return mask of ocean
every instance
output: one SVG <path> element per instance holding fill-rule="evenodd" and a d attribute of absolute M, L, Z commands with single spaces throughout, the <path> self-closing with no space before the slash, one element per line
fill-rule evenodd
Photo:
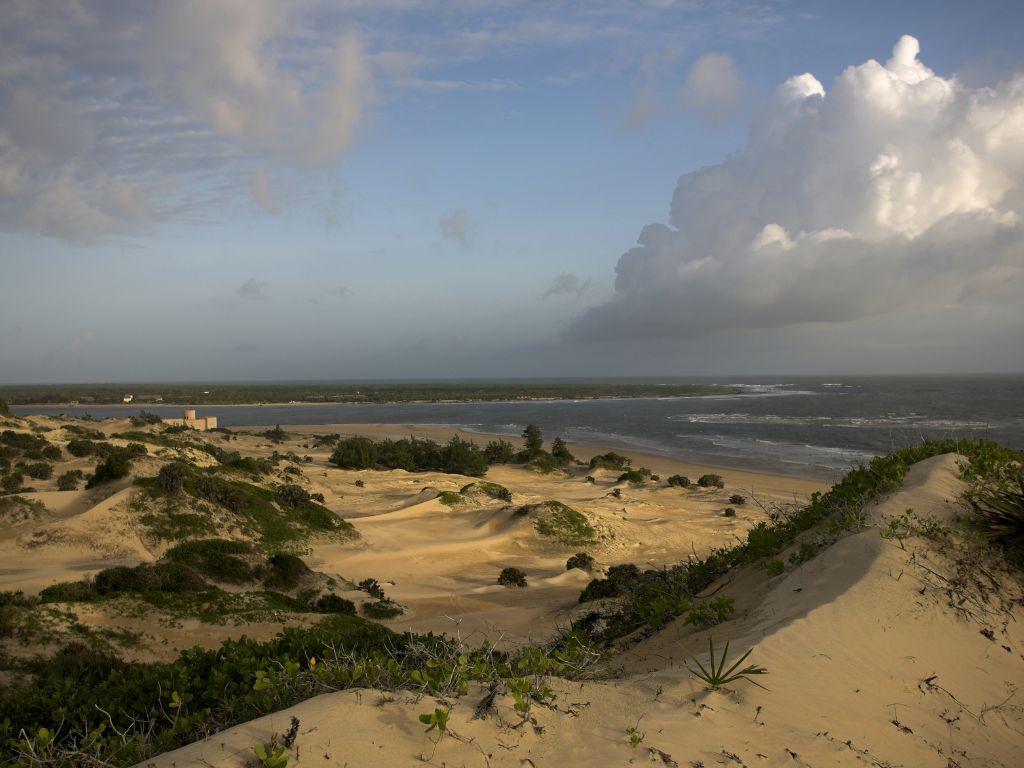
<path fill-rule="evenodd" d="M 473 432 L 518 435 L 529 422 L 539 425 L 547 441 L 558 435 L 569 441 L 638 450 L 714 466 L 782 474 L 833 482 L 854 465 L 925 438 L 985 438 L 1024 450 L 1024 375 L 989 376 L 776 377 L 663 378 L 666 383 L 714 383 L 736 385 L 738 394 L 680 398 L 610 399 L 571 401 L 526 401 L 452 404 L 225 406 L 205 406 L 200 415 L 217 415 L 221 427 L 285 424 L 393 423 L 457 426 Z M 137 406 L 74 407 L 46 406 L 12 408 L 17 413 L 91 415 L 96 418 L 135 415 Z M 163 416 L 180 416 L 181 406 L 143 406 Z"/>

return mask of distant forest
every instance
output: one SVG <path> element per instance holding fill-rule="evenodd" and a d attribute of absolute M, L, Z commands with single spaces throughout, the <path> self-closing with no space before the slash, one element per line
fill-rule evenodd
<path fill-rule="evenodd" d="M 131 395 L 130 405 L 180 404 L 199 405 L 277 403 L 376 403 L 501 401 L 541 399 L 564 400 L 605 398 L 679 397 L 734 393 L 736 388 L 722 385 L 637 383 L 453 382 L 321 383 L 268 384 L 225 383 L 215 384 L 135 384 L 127 383 L 0 386 L 0 397 L 12 405 L 65 404 L 76 402 L 83 405 L 121 404 L 126 396 Z"/>

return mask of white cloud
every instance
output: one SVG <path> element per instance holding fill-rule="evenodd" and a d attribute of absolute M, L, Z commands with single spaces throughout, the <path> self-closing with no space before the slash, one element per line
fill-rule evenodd
<path fill-rule="evenodd" d="M 0 226 L 78 242 L 97 242 L 114 234 L 143 232 L 162 219 L 209 215 L 209 211 L 244 202 L 248 194 L 265 209 L 278 208 L 268 181 L 246 171 L 253 160 L 310 167 L 331 166 L 354 141 L 367 103 L 374 97 L 370 70 L 360 42 L 344 19 L 325 30 L 318 27 L 323 8 L 319 3 L 281 4 L 265 0 L 168 0 L 125 7 L 115 4 L 47 3 L 13 0 L 0 16 Z"/>
<path fill-rule="evenodd" d="M 784 82 L 752 125 L 749 145 L 725 161 L 680 177 L 672 201 L 669 226 L 653 223 L 642 230 L 638 245 L 619 259 L 614 297 L 576 320 L 573 333 L 584 338 L 687 337 L 724 328 L 777 327 L 806 322 L 843 322 L 894 311 L 1003 301 L 1024 289 L 1024 233 L 1019 216 L 1024 209 L 1024 74 L 990 88 L 969 89 L 955 79 L 938 77 L 917 58 L 918 41 L 904 36 L 885 66 L 873 60 L 845 69 L 828 93 L 813 75 L 804 74 Z"/>
<path fill-rule="evenodd" d="M 441 217 L 439 221 L 439 226 L 442 236 L 460 244 L 462 247 L 467 249 L 471 247 L 471 243 L 469 235 L 469 223 L 467 211 L 464 209 L 457 209 L 448 214 Z"/>
<path fill-rule="evenodd" d="M 698 59 L 691 68 L 682 89 L 681 96 L 685 106 L 710 121 L 717 122 L 727 119 L 733 115 L 737 107 L 743 88 L 743 84 L 735 69 L 735 62 L 730 55 L 722 53 L 709 53 Z"/>

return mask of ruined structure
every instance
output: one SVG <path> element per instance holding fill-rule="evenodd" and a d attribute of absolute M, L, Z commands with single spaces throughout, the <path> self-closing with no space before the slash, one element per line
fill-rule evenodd
<path fill-rule="evenodd" d="M 204 431 L 217 428 L 217 417 L 213 416 L 197 418 L 195 409 L 185 409 L 182 419 L 164 419 L 163 424 L 170 426 L 180 426 L 197 430 Z"/>

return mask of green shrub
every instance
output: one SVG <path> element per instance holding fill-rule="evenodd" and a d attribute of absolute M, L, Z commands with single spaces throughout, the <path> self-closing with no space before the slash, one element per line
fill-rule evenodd
<path fill-rule="evenodd" d="M 630 469 L 624 472 L 618 477 L 617 482 L 627 482 L 635 484 L 640 484 L 644 483 L 651 473 L 647 468 L 639 468 L 637 469 Z"/>
<path fill-rule="evenodd" d="M 520 569 L 513 567 L 505 567 L 500 573 L 497 578 L 497 584 L 508 587 L 527 587 L 527 580 L 525 572 Z"/>
<path fill-rule="evenodd" d="M 623 470 L 632 464 L 632 459 L 614 452 L 608 452 L 604 454 L 596 455 L 590 459 L 589 465 L 591 469 L 599 468 L 609 470 Z"/>
<path fill-rule="evenodd" d="M 263 436 L 274 443 L 279 443 L 289 439 L 289 434 L 278 425 L 273 428 L 262 433 Z"/>
<path fill-rule="evenodd" d="M 719 474 L 705 474 L 698 479 L 697 484 L 702 487 L 707 488 L 713 487 L 716 488 L 724 488 L 724 480 Z"/>
<path fill-rule="evenodd" d="M 378 447 L 372 439 L 361 436 L 354 436 L 339 441 L 328 460 L 340 468 L 353 469 L 372 469 L 377 465 Z"/>
<path fill-rule="evenodd" d="M 515 459 L 516 453 L 515 447 L 509 442 L 499 438 L 497 441 L 491 441 L 487 443 L 483 450 L 487 462 L 491 464 L 506 464 L 510 463 Z"/>
<path fill-rule="evenodd" d="M 51 478 L 53 473 L 53 468 L 50 464 L 43 462 L 28 464 L 23 467 L 24 472 L 30 477 L 37 480 L 47 480 Z"/>
<path fill-rule="evenodd" d="M 166 493 L 173 495 L 180 493 L 183 489 L 186 478 L 190 476 L 190 470 L 188 466 L 180 462 L 175 462 L 161 467 L 156 478 L 157 485 Z"/>
<path fill-rule="evenodd" d="M 6 492 L 13 493 L 23 490 L 23 474 L 19 472 L 13 472 L 5 474 L 0 482 L 0 487 Z"/>
<path fill-rule="evenodd" d="M 540 535 L 552 538 L 562 545 L 569 546 L 578 546 L 596 543 L 597 533 L 585 515 L 558 501 L 550 500 L 540 504 L 527 507 L 528 511 L 538 513 L 533 526 Z"/>
<path fill-rule="evenodd" d="M 115 446 L 107 442 L 101 442 L 88 439 L 76 439 L 70 441 L 67 446 L 67 451 L 74 456 L 80 458 L 91 456 L 107 457 L 115 451 Z"/>
<path fill-rule="evenodd" d="M 278 502 L 285 506 L 295 509 L 303 507 L 309 504 L 311 500 L 310 494 L 300 486 L 292 484 L 281 485 L 277 490 L 277 498 Z"/>
<path fill-rule="evenodd" d="M 0 397 L 0 416 L 8 417 L 12 417 L 13 415 L 6 400 Z"/>
<path fill-rule="evenodd" d="M 728 517 L 736 517 L 736 510 L 731 507 L 727 507 L 723 512 L 723 516 Z"/>
<path fill-rule="evenodd" d="M 592 580 L 583 591 L 578 599 L 580 603 L 606 598 L 623 596 L 627 589 L 639 581 L 641 573 L 638 567 L 634 564 L 623 564 L 610 567 L 605 578 Z"/>
<path fill-rule="evenodd" d="M 464 495 L 479 492 L 493 499 L 508 502 L 513 500 L 511 492 L 507 488 L 496 483 L 485 481 L 477 481 L 466 485 L 461 489 L 459 493 Z"/>
<path fill-rule="evenodd" d="M 55 445 L 47 445 L 41 452 L 42 458 L 52 461 L 59 461 L 63 459 L 62 453 L 59 447 Z"/>
<path fill-rule="evenodd" d="M 131 466 L 131 455 L 126 451 L 119 450 L 112 453 L 94 469 L 94 473 L 87 482 L 86 488 L 90 489 L 100 484 L 123 478 L 129 474 Z"/>
<path fill-rule="evenodd" d="M 356 615 L 356 606 L 352 601 L 333 594 L 326 594 L 320 596 L 316 601 L 311 604 L 311 608 L 315 613 L 332 614 L 337 614 Z"/>
<path fill-rule="evenodd" d="M 371 578 L 367 578 L 360 581 L 356 587 L 361 590 L 372 596 L 380 600 L 386 600 L 385 594 L 377 579 Z"/>
<path fill-rule="evenodd" d="M 58 477 L 57 484 L 58 490 L 65 491 L 76 490 L 84 475 L 81 470 L 71 470 L 64 473 Z"/>
<path fill-rule="evenodd" d="M 389 600 L 379 600 L 381 601 L 363 603 L 361 607 L 363 615 L 373 619 L 384 620 L 394 618 L 403 614 L 405 610 L 398 604 Z"/>
<path fill-rule="evenodd" d="M 688 487 L 692 484 L 688 477 L 679 474 L 675 474 L 667 478 L 668 485 L 675 487 Z"/>
<path fill-rule="evenodd" d="M 737 505 L 742 505 L 746 503 L 746 498 L 739 494 L 732 494 L 729 499 L 729 503 Z"/>
<path fill-rule="evenodd" d="M 44 603 L 57 602 L 88 602 L 94 600 L 96 595 L 91 582 L 83 581 L 75 582 L 59 582 L 42 589 L 39 594 L 39 600 Z"/>
<path fill-rule="evenodd" d="M 300 557 L 287 553 L 276 553 L 268 559 L 268 566 L 269 572 L 264 581 L 265 586 L 271 589 L 282 591 L 294 590 L 305 576 L 312 574 L 312 572 Z"/>
<path fill-rule="evenodd" d="M 568 559 L 566 563 L 566 570 L 570 570 L 577 568 L 586 571 L 591 570 L 594 565 L 594 558 L 586 552 L 579 552 Z"/>
<path fill-rule="evenodd" d="M 462 503 L 466 500 L 461 493 L 453 491 L 442 491 L 438 494 L 437 498 L 440 502 L 448 506 L 455 506 Z"/>
<path fill-rule="evenodd" d="M 702 628 L 706 628 L 717 625 L 727 620 L 735 611 L 733 597 L 721 596 L 710 601 L 696 605 L 688 612 L 685 623 Z"/>
<path fill-rule="evenodd" d="M 775 559 L 768 561 L 765 565 L 767 573 L 770 577 L 780 575 L 784 572 L 785 566 L 781 560 Z"/>
<path fill-rule="evenodd" d="M 528 457 L 532 458 L 543 451 L 543 443 L 541 431 L 535 424 L 528 424 L 522 434 L 524 441 L 524 449 Z"/>
<path fill-rule="evenodd" d="M 166 559 L 189 566 L 210 578 L 220 581 L 240 583 L 248 583 L 254 580 L 255 575 L 249 563 L 238 556 L 252 554 L 252 547 L 243 541 L 220 539 L 202 539 L 183 542 L 169 549 L 165 554 Z"/>
<path fill-rule="evenodd" d="M 561 437 L 557 437 L 552 441 L 550 453 L 552 457 L 564 464 L 573 462 L 575 458 L 568 448 L 568 447 Z"/>
<path fill-rule="evenodd" d="M 199 574 L 181 563 L 170 562 L 153 565 L 144 564 L 134 567 L 120 566 L 103 570 L 96 574 L 93 584 L 94 591 L 99 595 L 107 595 L 116 593 L 185 592 L 205 591 L 209 587 Z"/>

